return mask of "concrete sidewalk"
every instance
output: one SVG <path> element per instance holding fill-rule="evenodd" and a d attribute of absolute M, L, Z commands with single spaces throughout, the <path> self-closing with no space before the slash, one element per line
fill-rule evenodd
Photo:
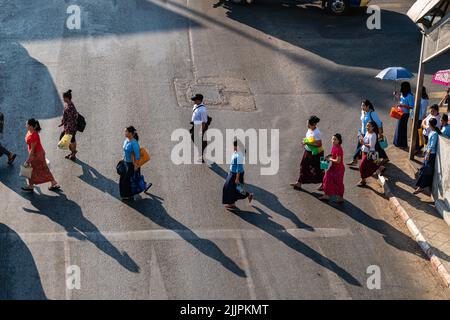
<path fill-rule="evenodd" d="M 433 267 L 438 273 L 443 282 L 446 287 L 450 288 L 450 227 L 444 220 L 437 211 L 435 207 L 429 190 L 424 194 L 414 195 L 417 169 L 421 164 L 410 162 L 407 152 L 394 147 L 388 147 L 387 152 L 391 161 L 386 167 L 385 176 L 379 176 L 379 181 L 383 187 L 385 195 L 388 197 L 391 207 L 401 218 L 406 225 L 412 236 L 430 259 Z"/>

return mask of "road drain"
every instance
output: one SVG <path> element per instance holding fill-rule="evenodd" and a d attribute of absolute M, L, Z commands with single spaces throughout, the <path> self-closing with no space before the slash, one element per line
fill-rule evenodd
<path fill-rule="evenodd" d="M 200 78 L 196 81 L 183 79 L 175 79 L 174 84 L 178 103 L 180 107 L 187 108 L 192 108 L 191 96 L 197 93 L 203 94 L 205 98 L 205 103 L 210 109 L 229 110 L 245 112 L 249 112 L 256 111 L 256 105 L 253 94 L 251 92 L 245 79 L 209 77 L 205 78 Z"/>

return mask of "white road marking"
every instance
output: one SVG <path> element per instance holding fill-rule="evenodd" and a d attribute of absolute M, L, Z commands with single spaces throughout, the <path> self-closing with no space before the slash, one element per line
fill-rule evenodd
<path fill-rule="evenodd" d="M 64 241 L 64 255 L 65 271 L 65 275 L 64 280 L 66 281 L 67 279 L 67 273 L 66 273 L 70 265 L 71 265 L 69 241 Z M 72 300 L 72 291 L 68 286 L 66 282 L 65 282 L 65 286 L 66 300 Z"/>
<path fill-rule="evenodd" d="M 271 238 L 273 236 L 262 230 L 252 229 L 247 230 L 243 229 L 212 229 L 192 230 L 188 229 L 176 230 L 159 229 L 157 230 L 127 231 L 121 232 L 84 232 L 82 234 L 94 242 L 111 241 L 109 242 L 120 241 L 134 241 L 157 240 L 196 240 L 200 239 L 221 240 L 252 239 Z M 80 235 L 78 232 L 54 232 L 52 233 L 11 233 L 6 236 L 10 239 L 15 240 L 22 239 L 25 243 L 46 242 L 77 242 Z M 312 231 L 301 229 L 293 229 L 275 230 L 270 233 L 281 235 L 289 235 L 297 239 L 304 238 L 324 238 L 349 236 L 353 234 L 349 228 L 344 229 L 330 228 L 317 228 Z"/>
<path fill-rule="evenodd" d="M 250 298 L 252 300 L 256 300 L 256 296 L 255 287 L 252 275 L 251 274 L 250 265 L 247 256 L 246 252 L 242 238 L 238 238 L 236 242 L 238 246 L 241 259 L 242 259 L 243 265 L 246 275 L 247 286 L 249 290 Z"/>

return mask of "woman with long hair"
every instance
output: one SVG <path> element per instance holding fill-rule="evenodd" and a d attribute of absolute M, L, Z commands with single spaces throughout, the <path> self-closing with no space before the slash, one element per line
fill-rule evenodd
<path fill-rule="evenodd" d="M 380 162 L 378 158 L 379 155 L 376 149 L 376 145 L 378 140 L 378 129 L 375 122 L 369 121 L 366 126 L 367 131 L 364 137 L 365 138 L 361 138 L 362 150 L 362 160 L 360 164 L 360 171 L 361 179 L 357 186 L 365 186 L 367 178 L 372 176 L 377 170 L 383 171 L 384 167 L 380 165 Z"/>
<path fill-rule="evenodd" d="M 433 118 L 429 120 L 429 125 L 431 130 L 428 137 L 428 142 L 425 154 L 425 157 L 423 165 L 419 172 L 418 179 L 416 183 L 417 189 L 412 193 L 417 194 L 423 191 L 427 187 L 432 187 L 434 173 L 436 156 L 438 139 L 438 135 L 441 134 L 439 127 L 438 129 L 438 124 L 437 119 Z"/>
<path fill-rule="evenodd" d="M 396 147 L 404 149 L 408 148 L 407 135 L 407 131 L 408 121 L 410 113 L 410 110 L 414 108 L 414 97 L 412 93 L 411 86 L 409 82 L 402 82 L 401 85 L 399 99 L 399 103 L 398 105 L 401 109 L 403 113 L 401 119 L 398 120 L 394 137 L 393 143 Z"/>
<path fill-rule="evenodd" d="M 341 134 L 337 133 L 332 137 L 332 146 L 331 155 L 327 156 L 327 160 L 331 162 L 331 167 L 326 171 L 323 182 L 324 192 L 326 194 L 318 199 L 324 200 L 328 200 L 333 196 L 337 197 L 336 203 L 343 203 L 344 201 L 343 197 L 345 189 L 344 185 L 344 181 L 345 167 L 343 163 L 343 159 L 342 138 Z"/>
<path fill-rule="evenodd" d="M 28 182 L 27 186 L 22 187 L 22 190 L 28 192 L 33 192 L 34 186 L 48 182 L 52 183 L 49 188 L 50 191 L 56 191 L 61 188 L 56 181 L 48 167 L 44 149 L 41 143 L 39 133 L 41 130 L 40 122 L 35 119 L 29 119 L 26 124 L 27 132 L 25 140 L 28 147 L 28 157 L 26 161 L 27 165 L 31 166 L 32 170 L 32 175 Z"/>
<path fill-rule="evenodd" d="M 71 142 L 69 146 L 71 153 L 64 158 L 74 161 L 76 160 L 77 148 L 76 136 L 77 130 L 77 125 L 78 113 L 72 101 L 72 90 L 69 90 L 63 93 L 64 109 L 63 115 L 60 126 L 65 127 L 60 136 L 60 141 L 66 133 L 72 135 Z"/>

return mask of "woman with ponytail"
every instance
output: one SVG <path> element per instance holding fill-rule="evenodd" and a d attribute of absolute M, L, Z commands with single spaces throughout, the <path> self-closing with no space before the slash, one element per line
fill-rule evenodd
<path fill-rule="evenodd" d="M 125 168 L 125 172 L 121 174 L 119 183 L 120 193 L 122 200 L 133 200 L 134 195 L 132 191 L 131 182 L 132 178 L 136 175 L 140 175 L 140 169 L 135 163 L 141 159 L 139 140 L 139 137 L 136 128 L 132 126 L 130 126 L 125 129 L 125 140 L 123 146 L 124 154 L 124 158 L 123 160 Z M 150 182 L 146 187 L 144 191 L 147 191 L 151 186 Z"/>
<path fill-rule="evenodd" d="M 427 147 L 425 153 L 425 159 L 422 168 L 420 169 L 418 179 L 416 184 L 417 188 L 413 193 L 417 194 L 423 191 L 427 187 L 432 187 L 435 165 L 436 155 L 437 149 L 438 137 L 441 133 L 440 129 L 439 129 L 437 120 L 435 118 L 431 118 L 428 123 L 429 123 L 430 132 L 428 136 L 428 142 Z"/>
<path fill-rule="evenodd" d="M 60 187 L 54 178 L 47 165 L 45 154 L 45 152 L 42 146 L 39 134 L 41 130 L 39 122 L 35 119 L 28 119 L 26 126 L 28 131 L 25 140 L 28 146 L 28 157 L 26 161 L 27 165 L 31 166 L 32 170 L 32 174 L 27 186 L 21 188 L 22 190 L 28 192 L 33 192 L 34 186 L 48 182 L 51 182 L 50 191 L 56 191 L 60 189 Z"/>
<path fill-rule="evenodd" d="M 72 101 L 72 90 L 69 90 L 63 93 L 64 106 L 64 110 L 63 115 L 60 126 L 63 126 L 64 129 L 61 134 L 59 140 L 61 140 L 65 134 L 69 134 L 73 136 L 72 137 L 69 147 L 71 153 L 64 158 L 74 161 L 76 160 L 77 148 L 76 135 L 78 126 L 77 121 L 78 117 L 78 113 Z"/>

